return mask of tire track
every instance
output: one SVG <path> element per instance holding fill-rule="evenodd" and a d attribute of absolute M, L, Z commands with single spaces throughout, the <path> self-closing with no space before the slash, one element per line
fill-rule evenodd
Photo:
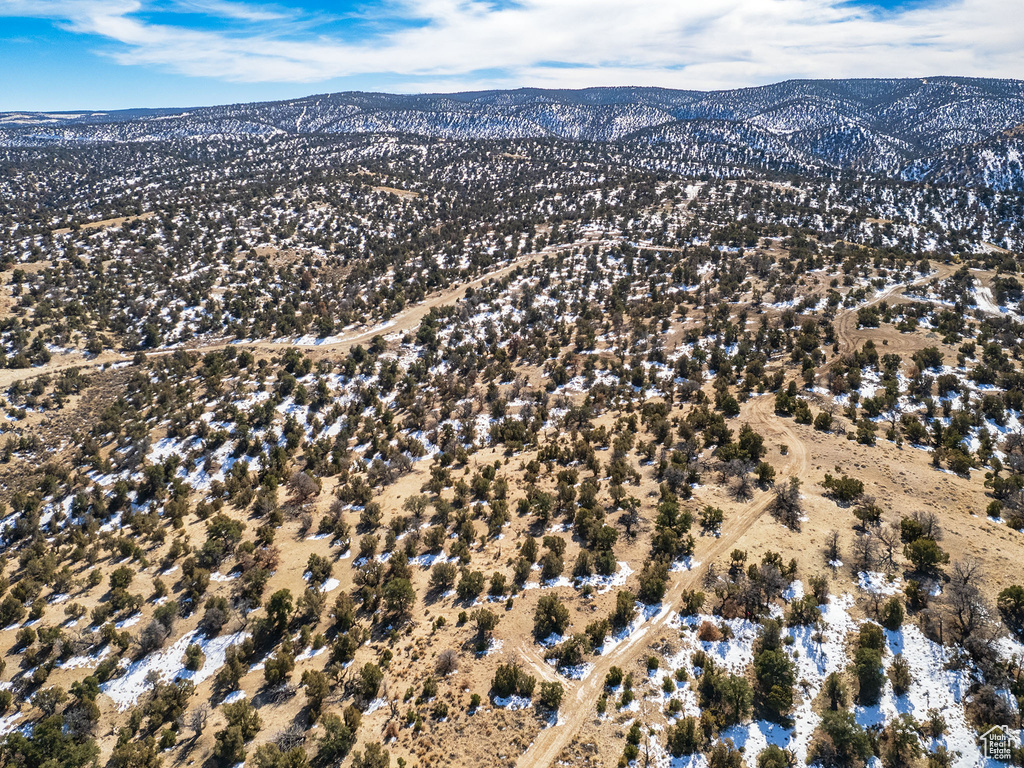
<path fill-rule="evenodd" d="M 856 348 L 856 342 L 853 337 L 858 332 L 857 313 L 859 309 L 870 307 L 903 292 L 912 287 L 935 280 L 942 280 L 952 275 L 957 265 L 939 264 L 935 271 L 908 283 L 903 283 L 892 286 L 871 299 L 856 307 L 844 311 L 836 317 L 834 328 L 840 356 Z"/>

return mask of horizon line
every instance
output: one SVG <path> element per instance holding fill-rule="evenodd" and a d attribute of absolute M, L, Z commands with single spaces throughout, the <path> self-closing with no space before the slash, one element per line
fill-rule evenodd
<path fill-rule="evenodd" d="M 930 76 L 788 78 L 761 84 L 719 89 L 675 88 L 649 85 L 626 85 L 588 86 L 577 88 L 556 88 L 524 85 L 511 88 L 478 89 L 455 91 L 427 91 L 413 92 L 374 90 L 352 90 L 326 91 L 288 98 L 186 105 L 146 107 L 142 106 L 108 109 L 93 107 L 54 110 L 25 108 L 0 111 L 0 115 L 87 116 L 115 115 L 133 112 L 173 112 L 192 109 L 208 109 L 220 107 L 239 107 L 292 102 L 321 97 L 344 95 L 388 96 L 418 98 L 445 97 L 498 93 L 515 93 L 525 91 L 535 91 L 541 93 L 581 93 L 591 91 L 618 91 L 637 90 L 676 93 L 717 94 L 769 88 L 789 83 L 870 82 L 900 82 L 919 81 L 924 84 L 931 80 L 989 82 L 996 83 L 1024 83 L 1024 78 L 970 76 L 966 75 L 928 75 Z"/>

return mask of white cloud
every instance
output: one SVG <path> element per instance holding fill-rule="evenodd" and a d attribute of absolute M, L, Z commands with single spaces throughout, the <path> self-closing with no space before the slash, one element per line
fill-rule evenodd
<path fill-rule="evenodd" d="M 289 13 L 270 6 L 264 6 L 226 0 L 173 0 L 172 9 L 209 15 L 227 19 L 234 19 L 242 21 L 259 23 L 266 22 L 279 22 L 290 17 Z"/>
<path fill-rule="evenodd" d="M 345 30 L 329 33 L 304 30 L 293 14 L 271 6 L 221 0 L 173 0 L 180 7 L 235 20 L 241 25 L 226 31 L 153 23 L 142 13 L 148 6 L 138 0 L 0 0 L 0 14 L 53 19 L 75 31 L 114 43 L 108 53 L 124 65 L 147 65 L 180 73 L 239 82 L 314 82 L 349 76 L 387 75 L 409 90 L 530 85 L 558 87 L 637 84 L 684 88 L 726 88 L 796 77 L 850 77 L 952 75 L 1020 77 L 1024 14 L 1007 13 L 1005 0 L 959 0 L 883 13 L 839 0 L 644 0 L 643 4 L 608 0 L 526 0 L 503 8 L 474 0 L 390 0 L 387 5 L 363 8 L 360 19 L 379 20 L 388 31 L 363 39 L 346 38 Z M 386 23 L 406 19 L 421 22 L 401 29 Z"/>

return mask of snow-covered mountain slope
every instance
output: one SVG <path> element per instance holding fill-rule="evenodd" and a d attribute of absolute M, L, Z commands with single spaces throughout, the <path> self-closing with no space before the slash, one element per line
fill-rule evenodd
<path fill-rule="evenodd" d="M 843 125 L 832 125 L 796 132 L 788 137 L 788 142 L 793 148 L 798 149 L 810 156 L 827 159 L 835 166 L 873 173 L 886 173 L 899 169 L 914 153 L 912 145 L 902 139 L 872 130 L 860 124 L 850 123 Z"/>
<path fill-rule="evenodd" d="M 674 122 L 640 131 L 630 136 L 627 145 L 642 157 L 655 157 L 666 152 L 678 160 L 712 166 L 767 169 L 792 173 L 818 173 L 823 165 L 821 158 L 796 147 L 786 138 L 754 124 L 724 120 L 700 119 Z"/>
<path fill-rule="evenodd" d="M 984 141 L 956 147 L 946 152 L 918 160 L 903 170 L 903 177 L 909 180 L 925 180 L 938 184 L 952 184 L 966 178 L 977 180 L 977 185 L 999 190 L 1024 190 L 1024 124 L 1012 129 L 995 135 Z"/>
<path fill-rule="evenodd" d="M 678 145 L 679 157 L 703 163 L 705 173 L 717 167 L 738 165 L 784 172 L 845 169 L 939 181 L 953 167 L 968 175 L 955 177 L 960 184 L 1020 187 L 1015 150 L 997 137 L 1024 122 L 1024 81 L 942 77 L 921 79 L 789 81 L 762 87 L 710 92 L 631 87 L 572 90 L 527 89 L 449 94 L 401 95 L 354 92 L 320 95 L 286 101 L 198 108 L 65 113 L 0 113 L 0 147 L 103 142 L 134 142 L 189 138 L 271 137 L 282 134 L 404 133 L 451 140 L 547 138 L 609 142 L 626 141 L 635 147 Z"/>

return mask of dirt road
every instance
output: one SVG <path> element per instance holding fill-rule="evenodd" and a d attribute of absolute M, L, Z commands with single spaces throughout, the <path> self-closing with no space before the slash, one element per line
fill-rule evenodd
<path fill-rule="evenodd" d="M 416 329 L 431 309 L 452 304 L 464 298 L 468 289 L 477 287 L 488 281 L 500 279 L 517 269 L 559 251 L 585 245 L 589 242 L 554 246 L 537 253 L 526 254 L 504 266 L 474 279 L 429 297 L 424 301 L 407 307 L 385 324 L 367 329 L 359 329 L 328 341 L 303 342 L 294 340 L 217 341 L 188 346 L 153 350 L 146 353 L 148 357 L 171 354 L 179 349 L 200 353 L 221 349 L 232 346 L 270 352 L 277 352 L 290 348 L 339 352 L 343 353 L 360 344 L 368 344 L 376 336 L 397 333 L 402 334 Z M 135 355 L 108 351 L 92 358 L 77 354 L 55 355 L 51 362 L 42 366 L 17 369 L 0 369 L 0 388 L 5 389 L 15 382 L 33 379 L 44 374 L 53 375 L 72 368 L 92 369 L 110 364 L 130 362 Z"/>
<path fill-rule="evenodd" d="M 685 590 L 699 588 L 705 570 L 698 569 L 671 575 L 672 580 L 662 604 L 663 610 L 608 653 L 595 658 L 594 666 L 583 680 L 577 683 L 562 681 L 567 688 L 558 724 L 544 729 L 517 762 L 518 768 L 546 768 L 554 763 L 587 721 L 594 716 L 594 705 L 600 695 L 606 675 L 613 665 L 625 669 L 647 650 L 644 640 L 654 637 L 669 621 Z M 774 412 L 774 395 L 764 395 L 748 402 L 743 414 L 751 425 L 774 443 L 785 443 L 788 447 L 787 462 L 780 470 L 780 477 L 803 474 L 809 466 L 806 446 Z M 740 539 L 768 508 L 773 498 L 772 493 L 762 493 L 740 513 L 727 518 L 721 536 L 695 554 L 701 563 L 713 563 L 733 549 Z M 523 661 L 536 670 L 536 658 L 526 655 Z"/>
<path fill-rule="evenodd" d="M 607 672 L 613 665 L 625 669 L 647 650 L 646 640 L 653 637 L 668 623 L 684 591 L 699 588 L 704 572 L 704 568 L 675 575 L 663 603 L 663 610 L 607 654 L 596 658 L 594 666 L 581 682 L 569 684 L 559 723 L 542 731 L 517 762 L 518 768 L 546 768 L 554 764 L 562 752 L 594 714 L 594 704 L 600 695 Z M 764 395 L 750 401 L 742 412 L 752 427 L 773 443 L 785 443 L 788 447 L 787 463 L 779 471 L 780 479 L 804 475 L 809 466 L 806 446 L 774 412 L 774 395 Z M 695 555 L 701 563 L 710 564 L 727 554 L 769 507 L 773 498 L 772 493 L 763 493 L 739 513 L 727 518 L 722 535 Z M 937 271 L 910 283 L 893 286 L 854 309 L 843 311 L 836 317 L 835 326 L 841 353 L 854 349 L 857 332 L 857 309 L 882 302 L 912 286 L 948 277 L 957 268 L 953 265 L 938 265 Z M 524 660 L 534 670 L 541 655 L 532 648 L 524 652 Z"/>
<path fill-rule="evenodd" d="M 842 355 L 855 349 L 858 344 L 872 336 L 858 328 L 857 310 L 863 308 L 872 306 L 895 297 L 909 288 L 935 280 L 942 280 L 948 278 L 957 269 L 957 265 L 939 264 L 934 272 L 908 283 L 895 285 L 880 293 L 866 302 L 853 309 L 843 311 L 837 315 L 834 325 L 836 336 L 839 346 L 839 354 Z M 895 338 L 902 336 L 899 332 L 893 329 L 885 329 L 891 332 L 891 336 Z M 892 351 L 896 351 L 900 345 L 895 344 Z"/>
<path fill-rule="evenodd" d="M 136 215 L 108 219 L 84 223 L 79 228 L 83 230 L 88 230 L 99 229 L 133 222 L 137 220 L 144 220 L 153 217 L 155 212 L 151 211 Z M 51 234 L 56 236 L 66 234 L 72 231 L 70 228 L 59 228 L 51 231 Z"/>

